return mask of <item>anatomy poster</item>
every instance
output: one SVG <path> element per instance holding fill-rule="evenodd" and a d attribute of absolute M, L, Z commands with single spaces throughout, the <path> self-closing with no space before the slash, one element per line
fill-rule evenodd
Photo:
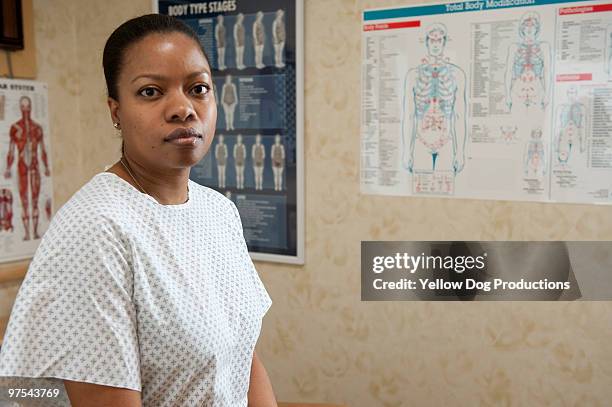
<path fill-rule="evenodd" d="M 32 257 L 44 233 L 47 229 L 52 215 L 52 176 L 50 145 L 49 120 L 46 83 L 23 80 L 0 79 L 0 262 L 17 260 Z"/>
<path fill-rule="evenodd" d="M 373 194 L 612 204 L 612 4 L 590 1 L 520 0 L 476 0 L 470 1 L 364 11 L 362 30 L 362 85 L 361 192 Z"/>
<path fill-rule="evenodd" d="M 214 90 L 217 106 L 216 136 L 207 155 L 191 172 L 191 179 L 203 185 L 216 189 L 234 202 L 240 213 L 246 241 L 253 259 L 303 264 L 303 173 L 302 169 L 303 87 L 303 11 L 302 0 L 234 0 L 199 2 L 175 0 L 155 0 L 156 11 L 181 19 L 195 30 L 208 55 L 212 70 Z"/>

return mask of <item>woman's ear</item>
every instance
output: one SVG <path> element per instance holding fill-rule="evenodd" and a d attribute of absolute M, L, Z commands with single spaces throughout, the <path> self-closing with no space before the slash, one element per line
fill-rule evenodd
<path fill-rule="evenodd" d="M 119 103 L 113 98 L 108 96 L 107 101 L 107 102 L 113 123 L 120 123 L 119 112 L 118 113 L 119 107 Z"/>

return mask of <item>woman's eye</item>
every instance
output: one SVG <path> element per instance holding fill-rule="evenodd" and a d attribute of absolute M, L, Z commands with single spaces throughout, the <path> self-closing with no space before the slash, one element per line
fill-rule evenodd
<path fill-rule="evenodd" d="M 142 89 L 139 93 L 140 95 L 146 97 L 152 97 L 156 96 L 160 93 L 157 89 L 150 87 Z"/>
<path fill-rule="evenodd" d="M 198 84 L 192 88 L 192 93 L 198 96 L 202 96 L 207 94 L 209 90 L 209 89 L 206 85 L 202 84 Z"/>

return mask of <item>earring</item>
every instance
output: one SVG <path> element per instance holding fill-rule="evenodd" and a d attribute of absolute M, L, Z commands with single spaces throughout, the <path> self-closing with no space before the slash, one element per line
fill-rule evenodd
<path fill-rule="evenodd" d="M 113 125 L 114 128 L 118 130 L 120 130 L 120 124 L 118 122 L 114 122 Z"/>

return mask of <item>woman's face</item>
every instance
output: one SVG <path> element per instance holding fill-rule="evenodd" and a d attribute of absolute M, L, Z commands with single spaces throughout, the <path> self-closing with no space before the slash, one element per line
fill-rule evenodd
<path fill-rule="evenodd" d="M 210 147 L 214 134 L 217 112 L 210 68 L 198 44 L 192 39 L 182 33 L 150 34 L 126 49 L 118 81 L 118 101 L 108 98 L 113 120 L 120 123 L 126 154 L 141 166 L 153 170 L 185 169 L 192 166 L 202 159 Z"/>

